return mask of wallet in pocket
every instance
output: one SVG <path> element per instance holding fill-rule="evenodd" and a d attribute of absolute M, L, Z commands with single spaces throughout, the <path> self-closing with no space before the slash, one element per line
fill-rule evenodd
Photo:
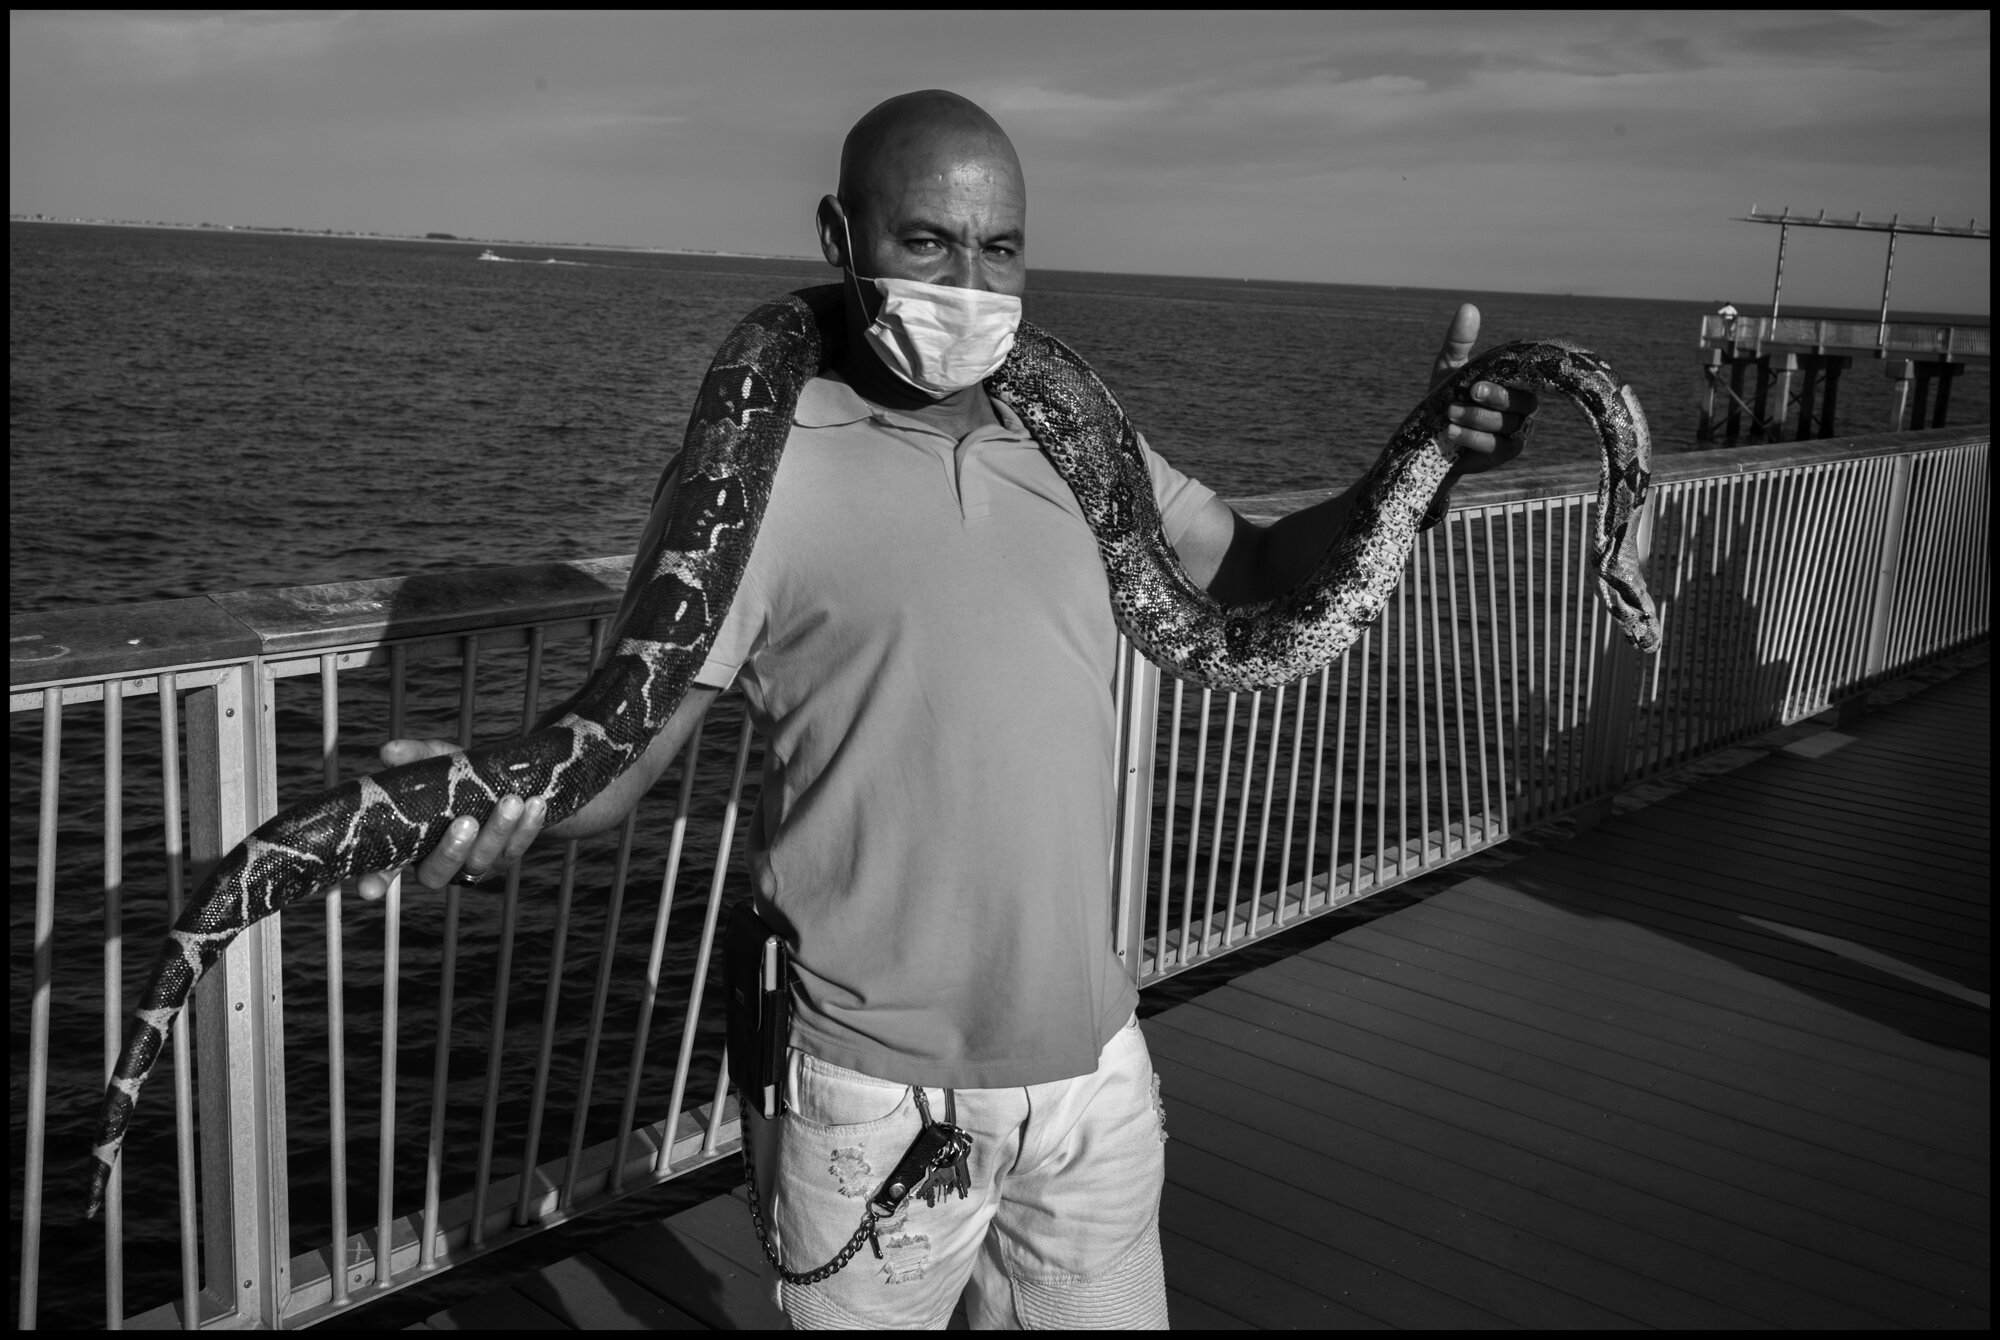
<path fill-rule="evenodd" d="M 790 989 L 788 956 L 781 938 L 763 922 L 747 900 L 733 909 L 725 935 L 724 970 L 727 1011 L 726 1037 L 730 1079 L 739 1092 L 739 1101 L 769 1119 L 775 1119 L 779 1110 L 789 1035 Z"/>

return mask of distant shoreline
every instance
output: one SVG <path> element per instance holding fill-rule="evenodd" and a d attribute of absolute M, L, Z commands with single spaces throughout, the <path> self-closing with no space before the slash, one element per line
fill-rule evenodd
<path fill-rule="evenodd" d="M 371 240 L 466 245 L 596 251 L 685 256 L 707 256 L 738 259 L 818 261 L 818 256 L 639 246 L 624 244 L 553 242 L 537 240 L 430 234 L 420 235 L 275 226 L 196 224 L 147 220 L 132 220 L 11 214 L 9 223 L 95 226 L 217 233 L 239 233 L 347 240 Z"/>
<path fill-rule="evenodd" d="M 822 263 L 822 256 L 588 243 L 560 242 L 453 235 L 413 235 L 272 226 L 228 225 L 11 214 L 9 223 L 98 226 L 208 233 L 228 233 L 351 240 L 369 240 L 622 253 L 649 255 Z M 1202 275 L 1161 275 L 1039 267 L 1041 272 L 1122 278 L 1206 282 L 1230 285 L 1348 289 L 1379 289 L 1391 292 L 1431 292 L 1458 300 L 1508 295 L 1515 291 L 1415 285 L 1376 285 L 1339 281 L 1286 280 Z M 1582 301 L 1671 303 L 1713 311 L 1728 301 L 1754 315 L 1761 299 L 1753 293 L 1747 300 L 1667 298 L 1597 293 L 1522 292 L 1523 296 L 1568 298 Z M 1944 325 L 1987 325 L 1992 320 L 1989 312 L 1953 312 L 1911 309 L 1892 313 L 1891 320 Z M 1875 309 L 1800 303 L 1785 310 L 1791 315 L 1815 318 L 1874 320 Z"/>

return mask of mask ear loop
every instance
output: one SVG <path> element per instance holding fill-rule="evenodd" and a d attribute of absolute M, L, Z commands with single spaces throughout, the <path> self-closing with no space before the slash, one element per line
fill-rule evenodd
<path fill-rule="evenodd" d="M 841 210 L 841 218 L 846 245 L 844 255 L 845 264 L 843 268 L 845 276 L 853 281 L 855 302 L 865 325 L 875 319 L 870 317 L 864 291 L 860 283 L 861 278 L 855 265 L 855 254 L 850 225 L 843 202 Z"/>

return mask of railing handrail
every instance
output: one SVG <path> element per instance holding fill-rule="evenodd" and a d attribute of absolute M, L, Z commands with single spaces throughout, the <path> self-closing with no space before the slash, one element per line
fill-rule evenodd
<path fill-rule="evenodd" d="M 1808 441 L 1769 443 L 1708 450 L 1669 452 L 1655 451 L 1651 464 L 1653 486 L 1695 479 L 1719 478 L 1787 467 L 1919 452 L 1991 441 L 1990 423 L 1890 433 L 1853 434 Z M 1452 506 L 1459 509 L 1593 493 L 1597 486 L 1599 464 L 1595 459 L 1540 462 L 1517 460 L 1501 470 L 1466 477 L 1453 489 Z M 1265 522 L 1330 497 L 1334 490 L 1316 489 L 1279 492 L 1231 499 L 1231 505 L 1251 520 Z"/>
<path fill-rule="evenodd" d="M 10 693 L 33 693 L 52 685 L 117 675 L 136 676 L 275 655 L 299 655 L 554 620 L 598 618 L 618 609 L 634 556 L 624 555 L 509 566 L 455 568 L 439 572 L 288 587 L 257 588 L 165 601 L 110 604 L 10 615 Z M 1653 484 L 1724 477 L 1793 466 L 1918 452 L 1990 441 L 1990 424 L 1654 455 Z M 1517 466 L 1461 481 L 1452 499 L 1455 510 L 1593 493 L 1599 466 L 1592 460 Z M 1331 490 L 1305 490 L 1232 499 L 1232 504 L 1253 520 L 1271 519 L 1329 497 Z"/>

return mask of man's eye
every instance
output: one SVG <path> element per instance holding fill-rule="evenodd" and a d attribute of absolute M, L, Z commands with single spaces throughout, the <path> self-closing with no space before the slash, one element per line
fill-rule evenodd
<path fill-rule="evenodd" d="M 942 245 L 934 239 L 911 239 L 905 243 L 906 247 L 914 251 L 932 248 L 938 248 Z"/>

